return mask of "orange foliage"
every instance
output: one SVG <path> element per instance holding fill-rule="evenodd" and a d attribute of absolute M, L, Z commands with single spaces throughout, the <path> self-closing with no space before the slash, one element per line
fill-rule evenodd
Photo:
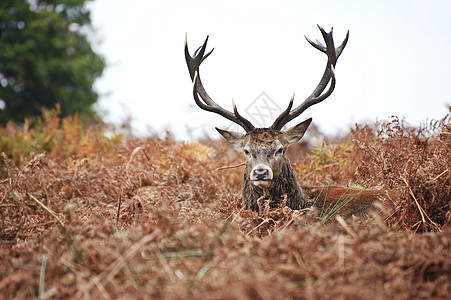
<path fill-rule="evenodd" d="M 59 120 L 56 112 L 44 112 L 42 120 L 28 121 L 20 128 L 12 123 L 1 129 L 0 188 L 0 298 L 104 298 L 259 299 L 306 298 L 310 299 L 363 298 L 447 298 L 451 291 L 451 230 L 449 226 L 451 190 L 450 169 L 451 131 L 449 117 L 426 128 L 409 128 L 397 119 L 371 127 L 356 127 L 341 144 L 325 144 L 294 164 L 301 184 L 356 184 L 362 187 L 396 188 L 401 191 L 394 201 L 392 214 L 385 220 L 375 217 L 320 224 L 316 211 L 295 211 L 283 206 L 274 210 L 263 204 L 259 213 L 244 210 L 241 199 L 242 167 L 217 171 L 217 167 L 241 163 L 244 158 L 232 151 L 222 142 L 180 143 L 167 139 L 126 139 L 119 135 L 107 139 L 105 129 L 85 128 L 78 116 Z"/>

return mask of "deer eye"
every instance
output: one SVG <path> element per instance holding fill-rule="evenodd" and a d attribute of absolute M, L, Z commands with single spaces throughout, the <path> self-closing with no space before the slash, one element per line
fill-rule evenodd
<path fill-rule="evenodd" d="M 280 148 L 276 151 L 275 155 L 282 155 L 283 154 L 283 150 L 284 150 L 282 147 Z"/>
<path fill-rule="evenodd" d="M 243 150 L 245 155 L 248 156 L 250 155 L 249 151 L 246 149 Z"/>

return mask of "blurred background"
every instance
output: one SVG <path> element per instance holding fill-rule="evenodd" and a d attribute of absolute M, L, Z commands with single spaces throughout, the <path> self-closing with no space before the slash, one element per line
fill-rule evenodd
<path fill-rule="evenodd" d="M 116 126 L 126 125 L 135 136 L 164 135 L 168 130 L 178 140 L 191 140 L 208 135 L 214 138 L 219 137 L 213 127 L 229 127 L 228 121 L 217 115 L 203 111 L 195 105 L 192 96 L 192 87 L 184 57 L 183 49 L 186 33 L 191 53 L 202 44 L 206 36 L 210 36 L 208 49 L 215 48 L 213 54 L 202 64 L 201 71 L 204 86 L 216 102 L 228 109 L 232 109 L 232 98 L 241 112 L 263 93 L 284 109 L 295 92 L 295 106 L 301 103 L 315 88 L 324 70 L 327 58 L 307 43 L 304 36 L 323 42 L 316 23 L 328 30 L 333 26 L 335 43 L 339 45 L 350 30 L 349 42 L 336 67 L 337 86 L 331 97 L 310 109 L 288 125 L 294 125 L 311 116 L 320 131 L 328 135 L 344 134 L 357 122 L 372 122 L 396 115 L 414 126 L 431 119 L 443 118 L 447 114 L 451 99 L 448 89 L 451 84 L 451 38 L 450 1 L 442 0 L 420 1 L 290 1 L 174 1 L 117 0 L 71 1 L 79 5 L 71 11 L 59 1 L 2 1 L 3 16 L 19 16 L 8 7 L 23 3 L 34 6 L 33 10 L 64 14 L 68 19 L 69 32 L 84 36 L 93 53 L 100 58 L 87 60 L 81 74 L 94 74 L 84 81 L 93 91 L 92 99 L 83 103 L 92 109 L 91 113 Z M 0 108 L 5 111 L 17 105 L 8 100 L 11 95 L 25 93 L 28 78 L 17 88 L 17 80 L 7 74 L 0 61 Z M 55 18 L 50 17 L 36 31 L 45 36 Z M 16 31 L 24 32 L 31 25 L 24 19 L 14 24 Z M 2 50 L 9 45 L 4 36 L 9 23 L 2 22 Z M 66 90 L 57 97 L 64 112 L 64 94 L 71 90 L 65 82 Z M 83 21 L 74 20 L 77 10 L 87 18 Z M 75 55 L 87 47 L 75 48 L 65 53 Z M 69 102 L 81 101 L 81 92 Z M 38 35 L 34 33 L 22 39 L 27 41 Z M 13 89 L 10 95 L 1 91 L 9 88 Z M 51 78 L 45 84 L 59 81 Z M 25 100 L 21 105 L 29 106 Z"/>

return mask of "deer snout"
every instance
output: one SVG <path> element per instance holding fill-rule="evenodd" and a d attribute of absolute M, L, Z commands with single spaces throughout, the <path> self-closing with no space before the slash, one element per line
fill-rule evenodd
<path fill-rule="evenodd" d="M 269 172 L 267 169 L 256 169 L 258 170 L 254 170 L 254 176 L 256 179 L 257 180 L 266 180 L 268 176 Z"/>
<path fill-rule="evenodd" d="M 269 184 L 269 183 L 273 178 L 273 173 L 270 167 L 266 165 L 263 164 L 259 164 L 252 169 L 250 175 L 250 180 L 257 186 L 264 186 Z"/>

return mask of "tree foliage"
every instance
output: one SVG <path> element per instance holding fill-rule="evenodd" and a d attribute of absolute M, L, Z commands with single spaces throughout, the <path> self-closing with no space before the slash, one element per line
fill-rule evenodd
<path fill-rule="evenodd" d="M 17 121 L 23 121 L 27 117 L 41 115 L 41 108 L 54 108 L 56 103 L 61 103 L 61 113 L 63 117 L 79 112 L 91 116 L 95 116 L 92 106 L 98 99 L 98 95 L 93 89 L 94 80 L 101 75 L 104 68 L 104 59 L 94 52 L 87 37 L 91 29 L 90 13 L 86 6 L 86 0 L 1 0 L 0 5 L 0 98 L 3 109 L 0 113 L 0 123 L 5 123 L 10 120 Z"/>

